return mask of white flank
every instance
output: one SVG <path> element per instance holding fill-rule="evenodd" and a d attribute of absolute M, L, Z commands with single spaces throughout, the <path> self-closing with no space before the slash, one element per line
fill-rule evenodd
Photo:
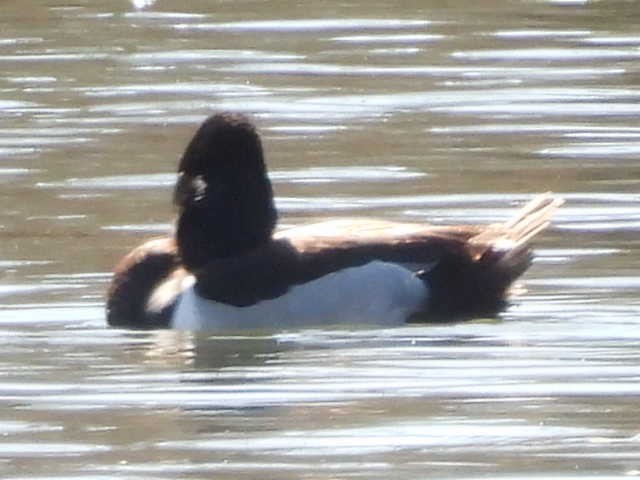
<path fill-rule="evenodd" d="M 178 303 L 172 321 L 173 328 L 184 330 L 255 329 L 285 328 L 342 324 L 362 324 L 395 325 L 401 324 L 412 314 L 423 308 L 428 298 L 428 289 L 422 281 L 414 276 L 412 272 L 396 264 L 379 261 L 375 261 L 363 266 L 351 268 L 330 274 L 313 281 L 291 288 L 285 295 L 245 307 L 238 307 L 204 299 L 198 296 L 192 286 L 185 290 Z"/>

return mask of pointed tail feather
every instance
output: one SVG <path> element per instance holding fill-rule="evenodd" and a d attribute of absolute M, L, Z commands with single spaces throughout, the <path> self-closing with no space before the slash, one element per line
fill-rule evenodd
<path fill-rule="evenodd" d="M 531 263 L 532 257 L 530 246 L 531 239 L 547 227 L 555 211 L 563 204 L 563 200 L 548 193 L 537 196 L 519 210 L 513 218 L 504 223 L 490 225 L 471 238 L 468 243 L 469 257 L 455 255 L 443 256 L 434 268 L 423 274 L 430 287 L 432 300 L 430 314 L 446 319 L 495 314 L 504 307 L 506 293 L 510 285 L 527 270 Z"/>
<path fill-rule="evenodd" d="M 548 192 L 537 196 L 533 199 L 520 210 L 516 216 L 504 224 L 504 228 L 508 233 L 509 237 L 514 241 L 516 245 L 524 245 L 532 238 L 547 227 L 556 211 L 564 202 L 564 200 L 554 196 Z"/>
<path fill-rule="evenodd" d="M 500 226 L 502 233 L 487 244 L 491 249 L 502 253 L 499 263 L 505 265 L 511 265 L 518 262 L 518 258 L 524 254 L 530 257 L 529 246 L 531 239 L 548 227 L 553 216 L 558 208 L 564 203 L 563 199 L 554 196 L 548 192 L 535 197 L 516 213 L 514 217 Z M 471 240 L 476 241 L 477 237 Z"/>
<path fill-rule="evenodd" d="M 563 199 L 554 196 L 549 192 L 536 196 L 521 209 L 511 219 L 504 223 L 491 225 L 484 231 L 470 239 L 470 244 L 475 246 L 502 250 L 512 250 L 527 245 L 531 239 L 547 227 L 556 210 L 564 203 Z"/>

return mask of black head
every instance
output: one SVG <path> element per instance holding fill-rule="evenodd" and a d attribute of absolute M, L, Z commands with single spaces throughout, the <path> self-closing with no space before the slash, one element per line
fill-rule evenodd
<path fill-rule="evenodd" d="M 251 121 L 241 114 L 219 113 L 208 118 L 200 127 L 188 145 L 180 161 L 174 200 L 179 209 L 176 235 L 180 257 L 187 268 L 194 271 L 203 266 L 210 260 L 235 256 L 257 247 L 270 239 L 277 219 L 272 190 L 264 162 L 261 141 Z"/>

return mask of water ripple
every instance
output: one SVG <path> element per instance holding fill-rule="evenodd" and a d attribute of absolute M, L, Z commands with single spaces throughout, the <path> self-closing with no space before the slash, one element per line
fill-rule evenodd
<path fill-rule="evenodd" d="M 570 48 L 523 48 L 521 49 L 489 50 L 477 51 L 458 51 L 451 54 L 452 58 L 467 60 L 488 60 L 541 61 L 584 61 L 606 59 L 619 60 L 640 58 L 640 51 L 633 49 L 626 50 L 622 49 L 590 49 L 584 48 L 580 49 Z"/>
<path fill-rule="evenodd" d="M 323 19 L 283 20 L 271 20 L 245 21 L 221 23 L 203 23 L 175 24 L 174 28 L 182 30 L 186 29 L 212 31 L 259 32 L 310 32 L 344 30 L 383 29 L 390 29 L 424 27 L 432 23 L 424 20 L 376 19 L 341 18 L 335 19 L 325 18 Z"/>
<path fill-rule="evenodd" d="M 219 62 L 227 62 L 262 61 L 266 62 L 279 61 L 288 61 L 306 58 L 302 55 L 289 53 L 276 53 L 252 50 L 218 50 L 206 49 L 208 50 L 175 51 L 131 54 L 127 59 L 129 62 L 150 64 L 157 63 L 169 63 L 186 62 L 190 63 L 195 61 L 200 62 L 206 61 Z"/>
<path fill-rule="evenodd" d="M 332 41 L 361 44 L 378 43 L 382 43 L 386 44 L 393 43 L 409 43 L 413 44 L 417 43 L 438 41 L 446 37 L 444 35 L 434 34 L 371 34 L 369 35 L 352 35 L 340 36 L 331 38 Z"/>
<path fill-rule="evenodd" d="M 453 422 L 437 422 L 421 424 L 401 424 L 359 429 L 299 431 L 284 432 L 279 436 L 255 436 L 250 439 L 220 438 L 190 442 L 170 442 L 159 444 L 164 448 L 197 449 L 223 451 L 240 451 L 249 449 L 254 452 L 284 453 L 288 456 L 324 456 L 330 454 L 347 456 L 377 454 L 402 449 L 432 448 L 451 449 L 464 446 L 481 444 L 485 450 L 491 445 L 491 450 L 509 450 L 515 448 L 518 443 L 562 438 L 567 440 L 578 437 L 605 435 L 607 431 L 575 428 L 565 428 L 520 424 L 511 425 L 500 421 L 492 423 L 457 424 Z"/>

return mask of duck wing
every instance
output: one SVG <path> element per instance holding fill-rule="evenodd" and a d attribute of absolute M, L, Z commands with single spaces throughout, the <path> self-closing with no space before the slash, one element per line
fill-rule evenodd
<path fill-rule="evenodd" d="M 546 227 L 552 215 L 562 202 L 549 194 L 544 194 L 535 198 L 507 222 L 481 226 L 466 225 L 442 226 L 363 219 L 338 219 L 287 229 L 276 234 L 272 242 L 241 256 L 214 260 L 195 273 L 197 278 L 196 288 L 199 294 L 206 298 L 238 306 L 246 306 L 285 294 L 293 286 L 305 283 L 343 269 L 361 266 L 376 260 L 401 264 L 410 268 L 428 284 L 431 294 L 429 310 L 447 315 L 474 310 L 476 304 L 497 305 L 502 299 L 508 286 L 529 267 L 531 257 L 529 246 L 530 239 Z"/>

